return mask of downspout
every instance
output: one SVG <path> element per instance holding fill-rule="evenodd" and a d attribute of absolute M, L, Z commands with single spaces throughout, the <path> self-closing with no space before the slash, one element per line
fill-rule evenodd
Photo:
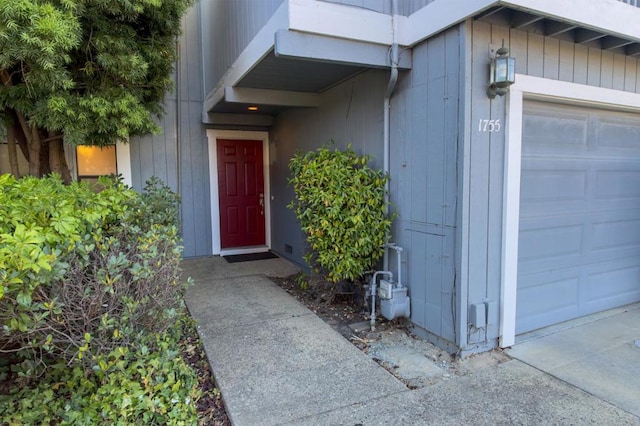
<path fill-rule="evenodd" d="M 388 176 L 390 172 L 390 100 L 396 85 L 398 78 L 398 67 L 399 55 L 398 44 L 396 41 L 398 30 L 397 26 L 399 21 L 396 18 L 398 11 L 398 0 L 391 0 L 392 12 L 392 44 L 390 52 L 391 74 L 386 88 L 384 100 L 383 113 L 383 172 Z M 390 183 L 388 179 L 385 186 L 385 215 L 389 215 L 389 197 Z M 389 271 L 389 257 L 388 250 L 385 250 L 383 260 L 383 271 Z"/>
<path fill-rule="evenodd" d="M 176 111 L 175 115 L 176 123 L 176 130 L 175 135 L 176 139 L 175 146 L 176 170 L 176 192 L 181 195 L 181 138 L 182 134 L 181 129 L 181 121 L 182 117 L 181 110 L 181 97 L 182 93 L 181 86 L 181 78 L 182 74 L 181 63 L 181 51 L 180 53 L 181 46 L 179 36 L 175 37 L 176 61 L 176 89 L 175 93 L 176 99 Z M 184 231 L 182 223 L 182 207 L 178 208 L 179 217 L 180 235 L 184 235 Z"/>

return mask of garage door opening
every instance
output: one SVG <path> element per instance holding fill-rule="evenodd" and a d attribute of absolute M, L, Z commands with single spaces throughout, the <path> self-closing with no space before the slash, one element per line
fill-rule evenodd
<path fill-rule="evenodd" d="M 523 109 L 517 280 L 516 334 L 522 333 L 608 309 L 640 301 L 640 114 L 525 100 Z"/>

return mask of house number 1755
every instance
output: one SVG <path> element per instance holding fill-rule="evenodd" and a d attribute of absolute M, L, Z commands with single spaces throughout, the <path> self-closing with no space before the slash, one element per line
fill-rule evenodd
<path fill-rule="evenodd" d="M 487 119 L 481 119 L 479 120 L 478 131 L 481 132 L 499 132 L 501 129 L 501 124 L 500 119 L 491 120 Z"/>

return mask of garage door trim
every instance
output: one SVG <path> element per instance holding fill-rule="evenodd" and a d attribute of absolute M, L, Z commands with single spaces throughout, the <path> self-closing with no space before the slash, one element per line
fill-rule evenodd
<path fill-rule="evenodd" d="M 633 93 L 523 75 L 518 74 L 507 98 L 506 121 L 506 135 L 503 199 L 505 210 L 503 217 L 502 260 L 501 281 L 500 347 L 512 346 L 515 342 L 516 309 L 520 199 L 521 149 L 524 99 L 540 100 L 590 106 L 607 109 L 640 112 L 640 94 Z"/>

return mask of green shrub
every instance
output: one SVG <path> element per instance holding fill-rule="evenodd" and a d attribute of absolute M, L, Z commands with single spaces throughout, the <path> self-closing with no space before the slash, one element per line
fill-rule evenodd
<path fill-rule="evenodd" d="M 388 177 L 381 171 L 372 169 L 367 166 L 369 156 L 359 156 L 349 147 L 346 151 L 332 150 L 326 147 L 305 154 L 299 153 L 291 160 L 289 165 L 292 175 L 289 181 L 295 191 L 295 199 L 288 207 L 294 210 L 309 243 L 310 252 L 305 255 L 305 259 L 309 264 L 317 266 L 325 272 L 331 281 L 356 280 L 373 267 L 383 254 L 383 247 L 388 238 L 392 219 L 385 214 L 385 187 Z"/>
<path fill-rule="evenodd" d="M 0 179 L 0 322 L 3 328 L 0 341 L 5 350 L 15 350 L 35 367 L 36 363 L 51 364 L 63 361 L 69 364 L 80 363 L 86 368 L 94 368 L 100 357 L 118 348 L 132 347 L 142 332 L 163 332 L 175 316 L 175 309 L 181 305 L 184 286 L 179 278 L 179 265 L 181 250 L 177 226 L 177 196 L 157 180 L 150 181 L 142 196 L 116 180 L 100 179 L 100 193 L 81 183 L 65 186 L 58 177 L 16 179 L 4 174 Z"/>
<path fill-rule="evenodd" d="M 7 367 L 0 368 L 0 380 L 4 380 L 10 375 L 12 379 L 18 381 L 8 394 L 0 395 L 0 416 L 4 424 L 12 425 L 35 424 L 87 425 L 92 424 L 191 425 L 197 423 L 196 403 L 200 396 L 197 375 L 185 362 L 179 353 L 183 327 L 193 327 L 193 323 L 182 314 L 169 329 L 158 335 L 144 335 L 136 347 L 128 348 L 118 348 L 97 357 L 93 370 L 87 371 L 79 365 L 69 367 L 65 364 L 59 364 L 49 367 L 43 376 L 36 379 L 16 378 L 17 374 L 25 374 L 19 367 L 14 367 L 14 372 L 9 372 Z"/>

